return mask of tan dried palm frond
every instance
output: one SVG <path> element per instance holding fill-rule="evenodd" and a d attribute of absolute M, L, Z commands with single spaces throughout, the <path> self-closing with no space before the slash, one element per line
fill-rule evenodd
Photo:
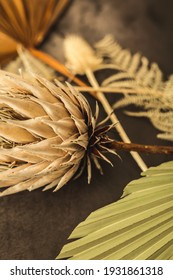
<path fill-rule="evenodd" d="M 39 44 L 43 41 L 49 29 L 64 9 L 71 1 L 69 0 L 36 0 L 32 1 L 28 0 L 0 0 L 0 38 L 1 42 L 0 51 L 0 65 L 3 65 L 16 54 L 16 51 L 19 45 L 21 45 L 28 49 L 33 56 L 42 61 L 49 66 L 75 82 L 77 84 L 81 86 L 86 86 L 86 84 L 80 80 L 71 73 L 67 69 L 64 65 L 49 55 L 35 48 Z"/>
<path fill-rule="evenodd" d="M 41 77 L 35 76 L 35 82 L 29 82 L 18 76 L 4 71 L 0 71 L 0 172 L 0 188 L 8 188 L 2 192 L 0 196 L 6 195 L 22 191 L 27 189 L 32 190 L 45 186 L 44 191 L 54 187 L 56 191 L 69 181 L 80 168 L 87 162 L 88 170 L 88 180 L 90 183 L 91 175 L 91 159 L 93 159 L 97 167 L 101 169 L 97 158 L 109 161 L 103 154 L 103 152 L 112 152 L 104 146 L 110 142 L 110 138 L 105 138 L 105 134 L 110 128 L 110 126 L 102 127 L 96 124 L 98 113 L 98 106 L 94 117 L 89 105 L 85 98 L 70 86 L 67 88 L 58 82 L 56 85 Z"/>
<path fill-rule="evenodd" d="M 24 0 L 0 0 L 0 38 L 1 42 L 0 51 L 0 62 L 7 59 L 9 55 L 15 54 L 17 44 L 19 43 L 27 47 L 33 47 L 41 43 L 44 38 L 46 33 L 55 21 L 69 1 L 70 0 L 36 0 L 32 1 Z"/>
<path fill-rule="evenodd" d="M 10 60 L 10 59 L 14 57 L 14 55 L 16 52 L 17 47 L 17 43 L 12 39 L 8 36 L 4 34 L 1 31 L 0 34 L 0 62 L 1 64 L 6 62 Z"/>

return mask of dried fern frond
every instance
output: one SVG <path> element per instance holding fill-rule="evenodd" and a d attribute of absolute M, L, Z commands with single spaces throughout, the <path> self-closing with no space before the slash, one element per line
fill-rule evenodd
<path fill-rule="evenodd" d="M 172 74 L 166 83 L 163 79 L 163 74 L 156 63 L 152 63 L 150 64 L 147 58 L 142 56 L 138 53 L 132 55 L 129 51 L 124 49 L 115 41 L 111 35 L 109 35 L 96 44 L 97 51 L 100 56 L 107 59 L 105 63 L 111 63 L 113 68 L 116 68 L 117 72 L 103 81 L 102 86 L 110 90 L 115 89 L 124 94 L 124 97 L 113 106 L 114 109 L 127 106 L 131 104 L 137 106 L 138 110 L 141 108 L 141 112 L 125 112 L 129 115 L 134 116 L 143 116 L 148 117 L 153 125 L 162 132 L 157 135 L 160 138 L 169 140 L 173 140 L 173 126 L 171 125 L 173 121 L 173 108 L 172 104 L 173 98 L 173 78 Z"/>
<path fill-rule="evenodd" d="M 105 134 L 111 127 L 108 126 L 104 127 L 96 124 L 98 116 L 98 106 L 94 117 L 92 114 L 91 109 L 85 98 L 71 87 L 67 88 L 58 82 L 56 85 L 41 77 L 34 75 L 35 80 L 34 84 L 16 75 L 4 71 L 0 71 L 0 172 L 0 188 L 8 188 L 0 194 L 1 196 L 10 194 L 25 190 L 33 190 L 42 187 L 46 190 L 52 188 L 56 191 L 69 181 L 80 168 L 87 163 L 88 169 L 88 180 L 90 183 L 91 175 L 91 160 L 94 160 L 100 170 L 101 168 L 98 159 L 100 158 L 109 162 L 105 155 L 105 152 L 113 152 L 106 148 L 111 140 L 107 136 L 105 139 Z"/>
<path fill-rule="evenodd" d="M 100 41 L 95 45 L 97 54 L 102 57 L 107 57 L 107 64 L 112 64 L 119 72 L 110 77 L 103 82 L 103 86 L 104 85 L 123 87 L 129 88 L 134 87 L 142 87 L 156 89 L 154 90 L 159 90 L 163 88 L 163 75 L 157 64 L 155 63 L 150 64 L 147 58 L 138 53 L 133 54 L 128 50 L 122 48 L 114 39 L 111 35 L 108 35 Z"/>

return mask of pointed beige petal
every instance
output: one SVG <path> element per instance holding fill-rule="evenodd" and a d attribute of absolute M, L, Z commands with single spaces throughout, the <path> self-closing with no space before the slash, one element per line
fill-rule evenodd
<path fill-rule="evenodd" d="M 14 168 L 9 169 L 0 173 L 0 188 L 9 187 L 9 186 L 17 184 L 21 182 L 22 181 L 20 177 L 18 175 L 14 178 L 10 178 L 10 176 L 11 172 L 15 172 L 17 174 L 18 174 L 18 173 L 21 169 L 25 169 L 26 167 L 26 170 L 29 165 L 30 167 L 30 164 L 23 164 L 19 166 Z M 15 168 L 15 171 L 14 170 Z"/>
<path fill-rule="evenodd" d="M 75 117 L 75 118 L 82 119 L 83 117 L 83 116 L 79 108 L 72 103 L 71 101 L 66 98 L 61 98 L 61 100 L 63 103 L 65 107 L 69 113 L 71 115 Z"/>
<path fill-rule="evenodd" d="M 58 144 L 53 144 L 55 145 L 51 146 L 61 150 L 66 151 L 68 151 L 68 153 L 72 153 L 71 154 L 77 150 L 77 145 L 72 142 L 80 135 L 78 133 L 73 135 L 72 136 Z"/>
<path fill-rule="evenodd" d="M 66 153 L 64 151 L 54 147 L 56 146 L 54 145 L 59 145 L 61 140 L 60 139 L 59 137 L 53 137 L 55 138 L 51 138 L 40 141 L 38 143 L 26 145 L 18 147 L 18 149 L 25 151 L 29 154 L 38 156 L 39 157 L 45 160 L 52 161 L 56 159 L 58 159 L 56 158 L 62 156 Z"/>
<path fill-rule="evenodd" d="M 52 94 L 56 94 L 54 95 L 58 97 L 57 98 L 61 100 L 61 101 L 65 106 L 69 113 L 73 115 L 77 118 L 82 118 L 82 115 L 79 107 L 78 109 L 78 106 L 76 106 L 70 97 L 68 97 L 67 93 L 65 93 L 59 88 L 58 88 L 50 82 L 43 78 L 41 79 L 45 82 L 43 82 L 52 93 Z"/>
<path fill-rule="evenodd" d="M 28 99 L 26 99 L 12 98 L 0 95 L 0 104 L 5 104 L 12 108 L 12 109 L 23 116 L 30 118 L 34 118 L 39 116 L 43 116 L 47 114 L 46 113 L 40 105 Z"/>
<path fill-rule="evenodd" d="M 24 129 L 19 127 L 16 125 L 12 124 L 8 124 L 3 122 L 4 123 L 0 123 L 0 136 L 5 138 L 16 143 L 20 143 L 24 144 L 36 141 L 37 140 L 31 133 Z"/>
<path fill-rule="evenodd" d="M 71 118 L 73 119 L 78 130 L 80 134 L 86 133 L 87 130 L 88 132 L 88 127 L 85 123 L 85 120 L 83 119 L 79 119 L 72 116 Z"/>
<path fill-rule="evenodd" d="M 51 82 L 44 78 L 39 76 L 35 75 L 37 79 L 46 89 L 50 91 L 51 94 L 57 98 L 61 98 L 59 97 L 63 98 L 67 97 L 67 94 L 62 91 L 61 88 L 62 87 L 58 87 Z"/>
<path fill-rule="evenodd" d="M 66 98 L 68 95 L 68 97 L 73 103 L 74 104 L 77 106 L 79 106 L 79 104 L 78 99 L 76 95 L 81 93 L 77 92 L 77 94 L 74 94 L 69 85 L 70 85 L 70 84 L 66 82 L 67 86 L 62 83 L 56 79 L 54 81 L 57 86 L 61 89 L 62 89 L 62 91 L 66 93 Z"/>
<path fill-rule="evenodd" d="M 88 180 L 88 184 L 90 184 L 91 180 L 92 169 L 91 168 L 91 161 L 89 156 L 87 156 L 87 168 Z"/>
<path fill-rule="evenodd" d="M 88 144 L 88 133 L 84 133 L 86 134 L 78 135 L 80 134 L 73 135 L 67 139 L 65 140 L 60 144 L 59 145 L 55 145 L 55 147 L 58 147 L 56 148 L 67 150 L 69 152 L 74 152 L 80 148 L 78 147 L 82 148 L 81 147 L 85 149 L 86 151 Z"/>
<path fill-rule="evenodd" d="M 52 188 L 57 186 L 60 180 L 60 178 L 59 178 L 55 180 L 46 186 L 43 190 L 44 191 L 46 191 Z"/>
<path fill-rule="evenodd" d="M 113 165 L 111 161 L 104 155 L 103 155 L 102 151 L 101 153 L 98 149 L 96 149 L 98 156 L 98 157 L 102 159 L 108 163 L 113 167 Z"/>
<path fill-rule="evenodd" d="M 1 149 L 0 152 L 0 161 L 9 162 L 19 161 L 33 163 L 41 162 L 42 158 L 35 154 L 28 151 L 23 150 L 16 146 L 16 147 L 9 149 Z"/>
<path fill-rule="evenodd" d="M 51 126 L 46 125 L 45 122 L 41 121 L 45 119 L 45 118 L 40 117 L 38 118 L 26 120 L 6 120 L 7 123 L 15 124 L 19 127 L 23 128 L 31 133 L 37 137 L 49 138 L 53 137 L 57 136 L 56 135 L 50 127 Z"/>
<path fill-rule="evenodd" d="M 79 137 L 72 142 L 75 143 L 79 145 L 85 149 L 87 148 L 88 144 L 88 133 L 83 134 L 79 135 Z"/>
<path fill-rule="evenodd" d="M 26 169 L 24 168 L 28 167 L 32 165 L 28 163 L 24 164 L 22 164 L 16 167 L 12 168 L 10 168 L 0 173 L 0 182 L 8 180 L 10 175 L 13 174 L 14 170 L 16 171 L 14 172 L 19 172 L 21 170 Z"/>
<path fill-rule="evenodd" d="M 13 89 L 18 88 L 18 91 L 23 93 L 24 92 L 28 94 L 32 94 L 33 95 L 39 99 L 43 100 L 48 101 L 51 103 L 53 103 L 57 102 L 57 100 L 55 96 L 51 94 L 49 90 L 44 87 L 41 87 L 41 91 L 40 88 L 36 82 L 33 84 L 24 81 L 22 77 L 11 73 L 9 74 L 8 72 L 0 71 L 0 78 L 1 84 L 2 84 L 8 88 L 10 92 Z M 31 73 L 29 73 L 34 79 L 35 75 Z"/>
<path fill-rule="evenodd" d="M 68 166 L 76 164 L 79 164 L 82 159 L 83 159 L 85 154 L 85 150 L 83 149 L 79 150 L 78 150 L 72 154 L 69 160 L 64 161 L 61 165 L 62 166 Z"/>
<path fill-rule="evenodd" d="M 8 178 L 12 179 L 17 177 L 22 181 L 23 181 L 32 177 L 37 176 L 39 172 L 40 172 L 44 169 L 49 165 L 49 162 L 43 161 L 40 162 L 36 164 L 32 164 L 28 166 L 25 165 L 27 164 L 23 164 L 23 168 L 19 170 L 15 170 L 15 168 L 11 169 L 13 170 L 8 177 Z"/>
<path fill-rule="evenodd" d="M 62 114 L 62 112 L 57 110 L 56 104 L 49 103 L 45 101 L 33 98 L 30 98 L 33 100 L 42 106 L 42 107 L 48 116 L 54 121 L 56 121 L 64 117 Z"/>
<path fill-rule="evenodd" d="M 72 84 L 67 83 L 69 90 L 70 88 L 69 95 L 70 97 L 73 101 L 73 103 L 76 103 L 76 104 L 80 109 L 82 113 L 83 116 L 87 116 L 88 120 L 88 122 L 90 122 L 92 114 L 92 112 L 89 104 L 87 100 L 83 98 L 83 95 L 72 86 L 70 85 Z M 76 101 L 77 102 L 74 102 L 74 97 Z M 72 98 L 73 96 L 73 100 Z"/>
<path fill-rule="evenodd" d="M 55 188 L 54 192 L 56 192 L 58 190 L 68 182 L 75 174 L 79 167 L 79 165 L 75 165 L 69 169 L 68 172 L 66 172 L 64 176 L 63 175 L 61 179 L 58 184 L 59 185 Z"/>
<path fill-rule="evenodd" d="M 44 176 L 39 177 L 39 178 L 30 185 L 28 189 L 30 191 L 37 189 L 41 187 L 43 187 L 48 184 L 52 183 L 52 181 L 53 181 L 59 177 L 62 176 L 62 172 L 58 171 L 51 173 Z"/>
<path fill-rule="evenodd" d="M 69 98 L 69 102 L 75 104 L 76 108 L 78 108 L 82 114 L 82 119 L 84 118 L 88 119 L 89 124 L 91 119 L 92 113 L 90 106 L 88 102 L 84 97 L 79 91 L 75 90 L 75 88 L 68 83 L 66 81 L 68 88 L 66 88 L 65 92 L 68 94 Z M 75 117 L 75 115 L 71 110 L 71 114 Z M 58 83 L 60 82 L 56 81 L 57 84 L 60 84 Z M 87 124 L 87 119 L 86 122 Z"/>
<path fill-rule="evenodd" d="M 103 175 L 103 171 L 101 166 L 96 156 L 93 154 L 91 157 L 96 167 L 99 171 L 101 175 Z"/>
<path fill-rule="evenodd" d="M 52 172 L 57 171 L 57 169 L 60 169 L 61 165 L 64 162 L 69 161 L 67 160 L 71 157 L 67 154 L 65 154 L 65 156 L 59 158 L 50 163 L 44 168 L 41 168 L 43 169 L 39 172 L 38 173 L 37 175 L 41 176 Z"/>
<path fill-rule="evenodd" d="M 20 183 L 11 187 L 10 187 L 2 192 L 0 192 L 0 197 L 4 196 L 9 195 L 23 191 L 28 189 L 30 185 L 38 180 L 37 178 L 34 178 L 30 179 L 26 181 Z"/>
<path fill-rule="evenodd" d="M 67 118 L 63 118 L 57 121 L 50 121 L 48 120 L 44 122 L 49 125 L 59 137 L 61 137 L 62 140 L 64 140 L 68 138 L 78 132 L 77 131 L 77 130 L 72 119 L 68 117 Z"/>

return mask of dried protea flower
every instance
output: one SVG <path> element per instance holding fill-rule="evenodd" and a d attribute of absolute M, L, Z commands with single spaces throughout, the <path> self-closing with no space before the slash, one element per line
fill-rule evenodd
<path fill-rule="evenodd" d="M 108 138 L 102 137 L 110 127 L 101 128 L 101 125 L 96 126 L 96 122 L 98 115 L 98 106 L 94 117 L 89 105 L 84 97 L 70 86 L 68 88 L 57 82 L 54 84 L 43 78 L 35 75 L 35 82 L 30 82 L 25 80 L 21 77 L 4 71 L 0 71 L 0 187 L 5 189 L 0 195 L 7 195 L 25 190 L 33 190 L 42 187 L 46 190 L 52 188 L 56 191 L 69 181 L 77 171 L 82 170 L 82 165 L 87 161 L 88 171 L 88 181 L 90 181 L 91 175 L 91 167 L 90 158 L 92 158 L 99 169 L 101 169 L 97 158 L 107 159 L 102 152 L 110 149 L 104 148 L 104 144 L 109 142 Z"/>

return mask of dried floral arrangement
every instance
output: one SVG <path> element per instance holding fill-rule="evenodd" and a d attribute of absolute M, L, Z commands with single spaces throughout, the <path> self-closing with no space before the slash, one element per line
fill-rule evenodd
<path fill-rule="evenodd" d="M 25 190 L 33 190 L 45 186 L 44 191 L 54 187 L 56 192 L 59 189 L 71 179 L 79 169 L 83 170 L 86 162 L 88 171 L 88 182 L 90 182 L 91 176 L 91 159 L 93 160 L 97 168 L 102 172 L 98 159 L 102 159 L 112 164 L 104 153 L 116 153 L 120 148 L 127 151 L 136 150 L 157 153 L 173 153 L 173 147 L 146 146 L 119 142 L 109 138 L 106 133 L 116 124 L 103 126 L 104 121 L 97 124 L 98 114 L 98 105 L 94 117 L 88 103 L 85 98 L 72 87 L 66 87 L 56 80 L 57 86 L 45 79 L 35 75 L 30 83 L 19 76 L 2 71 L 0 71 L 0 148 L 0 172 L 1 188 L 8 188 L 0 193 L 0 197 Z"/>
<path fill-rule="evenodd" d="M 2 64 L 13 57 L 14 53 L 18 53 L 18 59 L 5 66 L 5 71 L 0 71 L 0 186 L 2 190 L 0 196 L 4 196 L 25 190 L 34 190 L 38 188 L 58 190 L 70 180 L 81 175 L 86 166 L 88 173 L 88 184 L 92 176 L 91 160 L 102 174 L 100 159 L 112 164 L 107 154 L 112 153 L 118 156 L 118 150 L 129 151 L 142 171 L 145 177 L 129 184 L 125 190 L 123 198 L 115 203 L 97 211 L 76 229 L 70 238 L 81 238 L 65 246 L 57 258 L 91 259 L 172 259 L 172 239 L 171 234 L 173 225 L 172 200 L 172 162 L 164 164 L 155 168 L 148 168 L 140 156 L 139 152 L 173 154 L 173 146 L 157 146 L 141 145 L 132 143 L 115 113 L 115 109 L 133 104 L 143 108 L 143 113 L 127 113 L 136 116 L 147 116 L 157 128 L 164 132 L 157 137 L 173 141 L 173 133 L 171 124 L 172 116 L 172 75 L 166 83 L 162 77 L 162 73 L 157 64 L 150 64 L 146 58 L 123 49 L 111 36 L 107 36 L 92 47 L 81 37 L 74 35 L 68 35 L 64 41 L 65 56 L 67 60 L 66 66 L 35 48 L 45 37 L 48 30 L 68 1 L 63 0 L 55 1 L 45 1 L 38 17 L 37 28 L 33 30 L 33 20 L 39 0 L 34 1 L 35 5 L 30 5 L 28 1 L 6 1 L 0 0 L 0 38 L 3 43 L 0 48 L 0 60 Z M 108 116 L 105 120 L 98 122 L 99 108 L 97 102 L 94 115 L 88 102 L 80 92 L 89 92 L 104 109 Z M 111 68 L 116 73 L 106 78 L 100 86 L 95 76 L 95 71 L 100 71 Z M 123 99 L 113 105 L 108 102 L 105 93 L 112 94 L 119 93 L 124 95 Z M 62 74 L 73 82 L 73 86 L 54 80 L 55 70 Z M 110 138 L 109 133 L 113 129 L 117 130 L 123 142 Z M 27 38 L 20 27 L 21 20 L 25 25 L 30 34 Z M 89 85 L 80 80 L 76 75 L 87 76 Z M 24 68 L 18 76 L 7 71 L 15 72 L 22 64 Z M 155 229 L 160 226 L 159 237 Z M 133 240 L 130 247 L 126 245 Z M 111 229 L 107 235 L 107 227 Z M 45 18 L 45 25 L 41 24 Z M 154 194 L 157 187 L 158 193 Z M 106 123 L 110 120 L 112 124 Z M 138 216 L 136 220 L 136 209 Z M 153 215 L 148 214 L 155 211 Z"/>

